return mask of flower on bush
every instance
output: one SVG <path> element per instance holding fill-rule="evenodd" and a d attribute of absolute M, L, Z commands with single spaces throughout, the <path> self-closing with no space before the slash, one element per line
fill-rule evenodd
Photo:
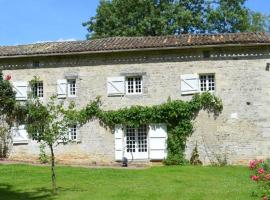
<path fill-rule="evenodd" d="M 263 168 L 259 168 L 258 171 L 259 174 L 263 174 L 264 173 L 264 169 Z"/>
<path fill-rule="evenodd" d="M 8 81 L 11 80 L 11 75 L 6 75 L 4 79 L 4 80 Z"/>
<path fill-rule="evenodd" d="M 270 174 L 267 174 L 265 177 L 265 179 L 270 180 Z"/>
<path fill-rule="evenodd" d="M 249 168 L 251 172 L 250 179 L 255 182 L 256 182 L 257 186 L 258 186 L 256 192 L 253 193 L 256 194 L 262 198 L 263 200 L 267 200 L 270 199 L 270 160 L 253 160 L 249 162 Z"/>
<path fill-rule="evenodd" d="M 257 164 L 256 160 L 251 160 L 249 164 L 249 168 L 252 169 L 254 169 L 256 166 L 256 162 Z"/>
<path fill-rule="evenodd" d="M 251 178 L 253 181 L 257 181 L 261 178 L 259 176 L 253 175 L 252 174 Z"/>

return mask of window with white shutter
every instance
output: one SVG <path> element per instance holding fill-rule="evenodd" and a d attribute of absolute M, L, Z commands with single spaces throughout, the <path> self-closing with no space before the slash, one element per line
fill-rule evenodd
<path fill-rule="evenodd" d="M 117 77 L 108 77 L 107 80 L 107 92 L 108 96 L 121 96 L 125 94 L 125 77 L 121 76 Z"/>
<path fill-rule="evenodd" d="M 185 75 L 181 75 L 181 94 L 184 95 L 198 93 L 200 91 L 199 88 L 199 75 L 197 74 L 183 74 Z"/>
<path fill-rule="evenodd" d="M 63 80 L 57 80 L 57 95 L 59 99 L 64 98 L 68 97 L 67 96 L 67 80 L 65 79 L 61 79 Z"/>
<path fill-rule="evenodd" d="M 14 82 L 13 85 L 14 90 L 16 93 L 16 100 L 20 101 L 24 101 L 27 100 L 28 84 L 26 81 L 16 81 L 18 82 Z"/>
<path fill-rule="evenodd" d="M 13 144 L 27 144 L 29 141 L 28 134 L 25 128 L 25 125 L 21 125 L 18 127 L 14 127 L 12 128 L 13 140 Z"/>

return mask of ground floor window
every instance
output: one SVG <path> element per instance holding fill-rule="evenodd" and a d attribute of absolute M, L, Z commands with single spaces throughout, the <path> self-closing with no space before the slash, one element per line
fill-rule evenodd
<path fill-rule="evenodd" d="M 122 161 L 124 157 L 130 160 L 162 160 L 166 158 L 167 154 L 166 139 L 167 141 L 167 128 L 166 124 L 162 123 L 158 124 L 152 124 L 142 125 L 138 127 L 132 127 L 119 124 L 115 126 L 114 134 L 115 140 L 115 159 L 118 161 Z"/>
<path fill-rule="evenodd" d="M 137 158 L 145 158 L 149 155 L 147 154 L 148 150 L 147 133 L 147 126 L 145 125 L 143 125 L 137 128 L 127 126 L 126 129 L 125 140 L 126 146 L 126 150 L 127 156 L 130 156 L 136 159 Z"/>
<path fill-rule="evenodd" d="M 78 133 L 78 129 L 77 125 L 72 125 L 69 129 L 69 139 L 73 141 L 77 140 L 77 136 L 78 134 L 77 131 Z"/>

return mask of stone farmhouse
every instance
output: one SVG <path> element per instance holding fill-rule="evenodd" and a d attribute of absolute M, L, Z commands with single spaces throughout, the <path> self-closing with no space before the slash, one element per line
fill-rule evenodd
<path fill-rule="evenodd" d="M 195 130 L 187 143 L 186 156 L 189 160 L 193 148 L 197 143 L 201 161 L 206 164 L 223 161 L 229 164 L 240 164 L 254 158 L 265 158 L 270 157 L 270 36 L 265 33 L 234 33 L 230 34 L 207 34 L 153 37 L 117 37 L 84 41 L 43 43 L 13 46 L 0 46 L 0 68 L 5 75 L 11 75 L 14 88 L 17 93 L 15 98 L 19 101 L 26 101 L 29 90 L 46 102 L 53 95 L 57 95 L 59 101 L 69 102 L 74 101 L 79 108 L 84 106 L 96 97 L 101 96 L 103 110 L 111 110 L 136 105 L 154 105 L 166 102 L 168 98 L 175 99 L 189 100 L 193 94 L 205 91 L 210 91 L 222 99 L 224 108 L 220 116 L 216 118 L 205 111 L 201 111 L 195 121 Z M 73 142 L 67 145 L 59 144 L 56 150 L 56 156 L 59 162 L 65 163 L 88 164 L 113 164 L 124 156 L 134 162 L 162 161 L 166 156 L 166 141 L 167 135 L 166 124 L 146 124 L 138 128 L 134 128 L 118 125 L 113 133 L 101 126 L 98 121 L 93 121 L 81 127 L 77 125 L 70 127 L 69 137 Z M 29 139 L 22 123 L 18 128 L 14 128 L 9 159 L 13 160 L 28 161 L 38 160 L 39 144 Z M 34 85 L 29 85 L 34 76 L 39 77 L 39 82 Z"/>

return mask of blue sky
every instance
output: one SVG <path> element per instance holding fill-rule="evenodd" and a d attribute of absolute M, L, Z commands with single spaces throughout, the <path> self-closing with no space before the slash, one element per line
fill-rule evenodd
<path fill-rule="evenodd" d="M 31 43 L 41 41 L 50 41 L 73 40 L 84 40 L 87 33 L 86 28 L 82 26 L 83 22 L 87 21 L 90 17 L 95 15 L 95 11 L 100 0 L 0 0 L 0 45 L 11 45 Z M 266 14 L 270 14 L 270 0 L 248 0 L 247 6 L 253 10 L 262 12 Z"/>

